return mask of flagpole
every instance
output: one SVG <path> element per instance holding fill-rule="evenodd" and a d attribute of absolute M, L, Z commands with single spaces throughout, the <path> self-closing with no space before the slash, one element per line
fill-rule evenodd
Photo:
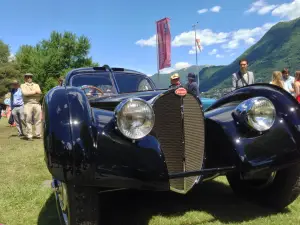
<path fill-rule="evenodd" d="M 159 84 L 159 73 L 160 75 L 159 66 L 159 58 L 158 43 L 158 38 L 157 25 L 157 21 L 155 21 L 156 27 L 156 46 L 157 60 L 157 67 L 158 81 Z"/>
<path fill-rule="evenodd" d="M 196 39 L 197 38 L 196 35 L 196 24 L 194 24 L 193 27 L 194 28 L 195 40 L 194 39 L 195 43 L 196 57 L 196 65 L 198 66 L 197 52 L 197 48 Z M 198 23 L 198 22 L 197 21 L 197 23 Z"/>
<path fill-rule="evenodd" d="M 198 60 L 197 53 L 198 55 L 197 46 L 196 39 L 197 41 L 196 30 L 196 26 L 198 23 L 198 22 L 192 26 L 194 28 L 195 38 L 194 42 L 195 42 L 196 57 L 196 65 L 198 69 Z M 198 81 L 198 89 L 200 85 L 199 76 L 199 72 L 197 73 Z"/>

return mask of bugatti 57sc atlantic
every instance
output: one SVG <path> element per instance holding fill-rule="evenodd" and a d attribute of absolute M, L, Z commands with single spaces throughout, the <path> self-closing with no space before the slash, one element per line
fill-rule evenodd
<path fill-rule="evenodd" d="M 234 192 L 242 196 L 257 198 L 259 202 L 280 210 L 292 203 L 298 197 L 300 190 L 300 109 L 295 99 L 284 90 L 270 84 L 256 84 L 234 90 L 216 101 L 195 96 L 183 87 L 167 89 L 157 89 L 153 81 L 146 75 L 136 71 L 119 68 L 111 68 L 106 65 L 102 67 L 81 68 L 72 70 L 66 75 L 63 85 L 51 89 L 43 99 L 43 135 L 45 159 L 48 169 L 53 177 L 52 185 L 56 195 L 58 210 L 62 224 L 99 224 L 101 212 L 97 209 L 101 203 L 101 192 L 129 189 L 156 191 L 172 191 L 185 195 L 195 186 L 221 175 L 226 177 Z"/>

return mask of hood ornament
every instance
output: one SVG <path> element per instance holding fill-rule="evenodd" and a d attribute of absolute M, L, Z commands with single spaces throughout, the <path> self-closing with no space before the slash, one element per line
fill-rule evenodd
<path fill-rule="evenodd" d="M 176 89 L 175 94 L 179 96 L 183 96 L 182 97 L 186 95 L 187 94 L 187 90 L 186 89 L 181 87 L 181 88 Z"/>

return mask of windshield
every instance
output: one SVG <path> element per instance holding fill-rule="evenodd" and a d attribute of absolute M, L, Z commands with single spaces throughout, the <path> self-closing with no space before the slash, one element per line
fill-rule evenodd
<path fill-rule="evenodd" d="M 146 76 L 137 74 L 123 73 L 118 72 L 116 73 L 115 74 L 116 81 L 117 83 L 121 94 L 122 93 L 136 92 L 145 91 L 149 91 L 153 90 L 153 88 L 149 80 Z"/>
<path fill-rule="evenodd" d="M 106 96 L 109 95 L 118 94 L 114 87 L 111 80 L 108 72 L 102 72 L 100 73 L 89 73 L 74 75 L 71 80 L 71 85 L 82 88 L 88 96 L 102 95 Z M 145 75 L 135 74 L 116 72 L 115 77 L 120 93 L 138 92 L 143 91 L 149 91 L 153 90 L 152 82 Z"/>
<path fill-rule="evenodd" d="M 109 75 L 108 73 L 92 73 L 86 74 L 87 73 L 83 74 L 73 75 L 71 82 L 72 86 L 80 87 L 89 96 L 102 95 L 106 96 L 109 95 L 113 95 L 117 93 L 113 85 Z"/>

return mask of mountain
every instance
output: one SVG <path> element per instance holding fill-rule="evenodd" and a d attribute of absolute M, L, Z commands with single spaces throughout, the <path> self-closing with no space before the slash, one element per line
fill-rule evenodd
<path fill-rule="evenodd" d="M 220 65 L 222 66 L 212 66 L 204 67 L 199 73 L 200 83 L 201 85 L 204 81 L 205 82 L 210 79 L 212 75 L 221 69 L 222 69 L 226 66 Z"/>
<path fill-rule="evenodd" d="M 287 22 L 280 22 L 275 25 L 256 43 L 230 64 L 218 70 L 207 79 L 200 83 L 200 91 L 206 91 L 213 92 L 217 89 L 231 87 L 231 74 L 239 70 L 239 59 L 244 58 L 248 60 L 249 70 L 254 72 L 256 82 L 270 82 L 272 78 L 272 72 L 275 70 L 281 70 L 288 67 L 292 76 L 294 71 L 300 69 L 300 47 L 299 43 L 300 37 L 300 18 Z"/>
<path fill-rule="evenodd" d="M 169 87 L 170 83 L 170 76 L 176 73 L 180 74 L 181 83 L 184 84 L 187 82 L 187 77 L 188 73 L 192 72 L 199 76 L 200 84 L 210 78 L 212 74 L 213 74 L 224 67 L 226 67 L 222 65 L 218 66 L 205 65 L 197 66 L 194 65 L 189 67 L 174 71 L 170 73 L 160 74 L 158 75 L 157 73 L 152 76 L 151 77 L 151 78 L 154 82 L 158 88 L 165 88 Z"/>
<path fill-rule="evenodd" d="M 194 65 L 192 66 L 178 70 L 176 70 L 170 73 L 160 74 L 158 75 L 157 73 L 151 76 L 151 78 L 154 82 L 157 87 L 160 88 L 168 88 L 170 84 L 170 78 L 172 74 L 178 73 L 180 77 L 181 81 L 181 83 L 185 84 L 187 81 L 187 77 L 188 73 L 192 72 L 196 74 L 196 75 L 200 73 L 198 72 L 203 70 L 201 69 L 208 67 L 208 65 L 204 65 L 198 66 Z"/>

